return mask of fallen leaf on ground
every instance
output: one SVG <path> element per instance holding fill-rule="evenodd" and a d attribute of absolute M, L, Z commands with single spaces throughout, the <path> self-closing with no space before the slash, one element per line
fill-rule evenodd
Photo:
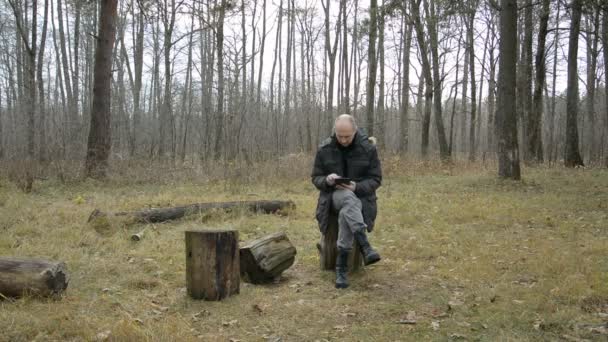
<path fill-rule="evenodd" d="M 432 329 L 435 331 L 439 330 L 440 326 L 440 325 L 439 321 L 432 321 L 431 324 Z"/>

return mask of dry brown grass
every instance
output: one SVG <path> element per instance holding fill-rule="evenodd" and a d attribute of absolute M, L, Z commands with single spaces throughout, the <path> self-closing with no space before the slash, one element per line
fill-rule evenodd
<path fill-rule="evenodd" d="M 334 290 L 332 273 L 319 271 L 315 243 L 319 235 L 313 217 L 316 193 L 309 181 L 310 157 L 293 155 L 272 162 L 192 165 L 177 168 L 141 162 L 114 163 L 107 183 L 79 179 L 76 171 L 62 179 L 49 168 L 44 178 L 36 181 L 30 194 L 25 194 L 5 177 L 0 179 L 0 255 L 65 260 L 72 278 L 65 296 L 59 300 L 22 299 L 0 302 L 0 340 L 15 341 L 45 340 L 182 341 L 265 341 L 359 340 L 363 341 L 474 340 L 555 340 L 571 338 L 606 340 L 602 327 L 608 319 L 608 172 L 603 170 L 548 168 L 524 169 L 524 182 L 497 181 L 492 164 L 457 162 L 447 167 L 435 161 L 400 160 L 395 156 L 384 160 L 385 182 L 379 193 L 380 218 L 371 239 L 385 259 L 351 277 L 352 287 L 344 291 Z M 241 294 L 218 303 L 190 300 L 185 293 L 184 230 L 191 229 L 234 228 L 244 241 L 283 229 L 298 249 L 297 261 L 276 284 L 261 286 L 242 284 Z M 199 215 L 170 223 L 150 225 L 142 242 L 131 242 L 129 236 L 145 227 L 115 220 L 96 230 L 85 222 L 93 208 L 116 211 L 199 202 L 272 198 L 294 200 L 298 208 L 287 217 L 240 213 Z M 396 323 L 403 318 L 414 318 L 417 324 L 407 325 Z"/>

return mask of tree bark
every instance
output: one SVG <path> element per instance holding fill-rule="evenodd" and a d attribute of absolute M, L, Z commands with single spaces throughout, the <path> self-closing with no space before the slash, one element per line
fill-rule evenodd
<path fill-rule="evenodd" d="M 24 259 L 4 258 L 0 258 L 0 298 L 13 297 L 20 297 L 26 295 L 32 295 L 44 297 L 59 295 L 65 291 L 68 285 L 69 279 L 65 263 L 60 262 L 36 259 Z"/>
<path fill-rule="evenodd" d="M 266 283 L 271 282 L 279 276 L 295 262 L 296 249 L 292 244 L 284 232 L 279 232 L 245 243 L 240 249 L 240 270 L 241 274 L 246 281 L 256 284 Z"/>
<path fill-rule="evenodd" d="M 578 41 L 580 30 L 580 23 L 582 7 L 582 0 L 572 0 L 570 7 L 572 15 L 571 21 L 569 42 L 568 59 L 568 85 L 566 99 L 567 103 L 566 134 L 564 161 L 565 167 L 570 167 L 585 166 L 579 151 L 578 123 L 577 122 L 579 96 L 578 85 Z"/>
<path fill-rule="evenodd" d="M 602 18 L 602 43 L 603 47 L 604 69 L 605 98 L 604 121 L 604 131 L 602 145 L 602 149 L 604 153 L 604 167 L 608 169 L 608 147 L 604 147 L 604 145 L 608 139 L 605 138 L 608 133 L 608 63 L 605 61 L 608 61 L 608 11 L 604 11 Z M 602 1 L 602 5 L 608 6 L 607 0 Z"/>
<path fill-rule="evenodd" d="M 470 4 L 468 16 L 465 20 L 467 21 L 467 41 L 469 57 L 470 62 L 469 67 L 471 86 L 471 113 L 470 117 L 471 119 L 469 129 L 469 161 L 473 163 L 476 159 L 476 155 L 477 147 L 476 143 L 475 126 L 478 120 L 477 115 L 476 90 L 475 65 L 474 32 L 474 22 L 476 11 L 477 1 L 472 0 Z"/>
<path fill-rule="evenodd" d="M 546 73 L 546 41 L 548 21 L 550 12 L 550 0 L 543 0 L 542 7 L 540 14 L 537 50 L 535 62 L 535 70 L 536 74 L 534 87 L 533 100 L 533 107 L 528 117 L 528 151 L 527 155 L 530 161 L 539 163 L 543 162 L 542 126 L 543 100 L 542 94 L 545 83 Z"/>
<path fill-rule="evenodd" d="M 96 52 L 95 53 L 95 67 L 94 76 L 93 99 L 90 127 L 85 165 L 85 173 L 87 177 L 98 178 L 104 178 L 106 175 L 111 146 L 111 85 L 112 63 L 112 52 L 114 44 L 116 27 L 115 23 L 117 10 L 117 0 L 101 0 L 101 9 L 99 15 L 99 25 Z"/>
<path fill-rule="evenodd" d="M 400 120 L 400 133 L 401 137 L 400 142 L 400 151 L 406 155 L 409 147 L 409 100 L 410 84 L 409 80 L 410 64 L 410 54 L 412 38 L 412 25 L 410 21 L 405 19 L 408 17 L 406 12 L 407 6 L 407 0 L 404 0 L 402 5 L 404 11 L 403 16 L 403 20 L 408 22 L 403 27 L 408 31 L 405 35 L 404 46 L 402 54 L 403 61 L 402 62 L 403 67 L 402 70 L 401 101 Z"/>
<path fill-rule="evenodd" d="M 501 0 L 500 23 L 500 35 L 499 52 L 498 103 L 496 115 L 496 134 L 498 139 L 497 143 L 498 165 L 498 176 L 501 178 L 507 178 L 517 180 L 521 179 L 521 174 L 519 160 L 519 153 L 517 137 L 517 118 L 515 109 L 516 72 L 517 52 L 517 4 L 516 0 Z"/>
<path fill-rule="evenodd" d="M 378 28 L 377 25 L 377 15 L 378 9 L 377 0 L 371 0 L 370 5 L 370 23 L 369 34 L 368 57 L 368 72 L 366 86 L 366 110 L 367 128 L 369 136 L 373 136 L 375 123 L 374 112 L 374 107 L 375 91 L 377 67 L 376 52 L 376 40 Z"/>
<path fill-rule="evenodd" d="M 216 41 L 217 59 L 218 81 L 218 94 L 216 118 L 216 124 L 217 126 L 214 150 L 214 159 L 219 160 L 221 156 L 224 131 L 224 60 L 223 56 L 224 32 L 224 24 L 225 12 L 227 4 L 227 0 L 221 0 L 221 4 L 219 10 L 219 14 L 217 26 Z"/>
<path fill-rule="evenodd" d="M 440 73 L 439 56 L 439 45 L 437 33 L 438 21 L 435 9 L 435 4 L 434 0 L 430 0 L 430 13 L 425 9 L 427 16 L 427 21 L 431 51 L 433 75 L 433 100 L 435 120 L 441 160 L 445 162 L 450 160 L 450 152 L 448 148 L 443 121 L 442 106 L 442 82 L 443 78 Z M 474 90 L 474 85 L 472 87 Z"/>
<path fill-rule="evenodd" d="M 238 241 L 238 231 L 185 231 L 186 255 L 186 281 L 188 294 L 193 298 L 213 301 L 217 301 L 239 293 L 240 289 L 240 271 Z"/>

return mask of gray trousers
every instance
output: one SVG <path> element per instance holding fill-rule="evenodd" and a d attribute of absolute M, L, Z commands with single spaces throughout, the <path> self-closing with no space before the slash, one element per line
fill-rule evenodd
<path fill-rule="evenodd" d="M 335 210 L 339 213 L 338 218 L 338 223 L 339 229 L 338 233 L 337 248 L 349 250 L 353 248 L 354 233 L 361 231 L 366 232 L 367 225 L 364 222 L 362 212 L 362 205 L 361 201 L 352 191 L 348 190 L 336 189 L 332 195 L 332 203 Z"/>

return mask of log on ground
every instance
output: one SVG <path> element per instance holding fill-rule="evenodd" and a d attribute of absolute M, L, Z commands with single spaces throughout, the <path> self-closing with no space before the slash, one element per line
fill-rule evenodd
<path fill-rule="evenodd" d="M 69 279 L 65 263 L 60 262 L 36 259 L 24 259 L 0 257 L 0 297 L 20 297 L 25 295 L 42 296 L 40 297 L 56 296 L 62 293 L 67 288 Z"/>
<path fill-rule="evenodd" d="M 244 280 L 256 284 L 267 283 L 272 281 L 276 278 L 281 275 L 283 271 L 291 267 L 295 260 L 296 248 L 293 246 L 284 232 L 279 232 L 245 243 L 240 249 L 240 260 L 241 274 Z"/>
<path fill-rule="evenodd" d="M 220 230 L 212 231 L 193 230 L 185 232 L 186 256 L 186 281 L 188 294 L 193 298 L 217 301 L 238 293 L 240 289 L 240 273 L 238 239 L 238 232 L 233 230 Z"/>
<path fill-rule="evenodd" d="M 178 219 L 186 216 L 200 213 L 212 210 L 223 210 L 228 211 L 238 209 L 244 209 L 259 213 L 282 213 L 289 209 L 295 208 L 295 204 L 291 201 L 269 200 L 261 200 L 257 201 L 240 201 L 207 203 L 199 203 L 183 206 L 163 208 L 153 208 L 130 212 L 117 212 L 112 214 L 108 214 L 96 209 L 89 216 L 88 223 L 100 217 L 104 217 L 109 215 L 118 216 L 125 216 L 131 218 L 136 222 L 143 223 L 155 223 L 168 221 Z"/>

